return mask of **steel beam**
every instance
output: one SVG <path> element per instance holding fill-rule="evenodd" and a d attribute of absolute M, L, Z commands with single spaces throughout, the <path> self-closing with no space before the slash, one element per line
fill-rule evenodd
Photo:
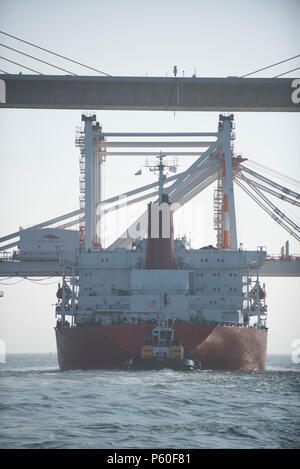
<path fill-rule="evenodd" d="M 116 157 L 123 156 L 140 156 L 153 157 L 158 156 L 158 153 L 154 151 L 150 152 L 138 152 L 132 151 L 134 152 L 102 152 L 102 156 L 113 156 L 111 157 L 118 156 Z M 193 152 L 185 152 L 169 151 L 165 152 L 164 150 L 163 155 L 170 156 L 187 156 L 191 157 L 200 156 L 204 153 L 202 152 L 197 151 Z"/>
<path fill-rule="evenodd" d="M 288 112 L 299 112 L 300 106 L 298 95 L 298 80 L 289 78 L 249 78 L 229 77 L 225 78 L 131 77 L 66 76 L 58 75 L 19 75 L 4 74 L 0 76 L 0 107 L 11 108 L 66 109 L 140 110 L 181 111 L 207 111 L 228 112 L 237 111 Z"/>
<path fill-rule="evenodd" d="M 139 148 L 144 147 L 162 148 L 163 147 L 175 147 L 173 148 L 180 147 L 208 147 L 215 142 L 211 141 L 192 141 L 194 142 L 188 141 L 155 141 L 151 142 L 139 141 L 130 142 L 122 141 L 124 142 L 118 141 L 101 141 L 101 147 L 116 147 L 120 148 L 131 147 L 135 147 Z"/>
<path fill-rule="evenodd" d="M 219 133 L 215 132 L 153 132 L 104 132 L 99 136 L 108 137 L 217 137 Z"/>

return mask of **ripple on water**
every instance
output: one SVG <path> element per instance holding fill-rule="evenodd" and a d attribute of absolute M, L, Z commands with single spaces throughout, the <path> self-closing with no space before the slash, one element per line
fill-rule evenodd
<path fill-rule="evenodd" d="M 300 368 L 291 364 L 287 357 L 270 358 L 266 372 L 227 372 L 205 371 L 193 373 L 184 373 L 165 370 L 157 372 L 92 371 L 84 372 L 78 371 L 59 372 L 53 356 L 13 356 L 0 371 L 1 384 L 0 393 L 1 424 L 0 447 L 13 448 L 142 448 L 252 448 L 293 448 L 300 444 L 300 401 L 299 397 L 300 381 Z"/>

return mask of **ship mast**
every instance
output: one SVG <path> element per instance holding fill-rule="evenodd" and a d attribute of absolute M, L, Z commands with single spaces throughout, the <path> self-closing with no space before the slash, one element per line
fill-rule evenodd
<path fill-rule="evenodd" d="M 164 190 L 164 185 L 166 178 L 166 176 L 164 172 L 166 168 L 173 168 L 173 171 L 176 170 L 176 161 L 172 166 L 164 163 L 163 158 L 167 155 L 161 154 L 156 157 L 160 160 L 155 165 L 147 164 L 150 170 L 154 172 L 158 171 L 158 202 L 148 204 L 148 235 L 147 242 L 146 265 L 146 269 L 174 269 L 174 250 L 173 227 L 173 213 L 168 195 Z"/>
<path fill-rule="evenodd" d="M 159 197 L 159 204 L 163 203 L 162 202 L 164 185 L 166 177 L 165 173 L 164 175 L 164 170 L 166 167 L 163 162 L 163 158 L 167 155 L 163 155 L 161 154 L 158 156 L 159 160 L 158 168 L 159 172 L 159 189 L 158 193 Z"/>

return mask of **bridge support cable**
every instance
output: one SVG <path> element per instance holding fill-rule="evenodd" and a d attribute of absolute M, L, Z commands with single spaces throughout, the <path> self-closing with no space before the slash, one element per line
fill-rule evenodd
<path fill-rule="evenodd" d="M 275 214 L 257 197 L 246 187 L 244 186 L 238 178 L 237 177 L 234 181 L 240 188 L 256 202 L 265 212 L 269 214 L 272 219 L 273 219 L 298 241 L 300 241 L 300 236 L 292 230 L 290 226 L 283 222 L 283 220 Z"/>

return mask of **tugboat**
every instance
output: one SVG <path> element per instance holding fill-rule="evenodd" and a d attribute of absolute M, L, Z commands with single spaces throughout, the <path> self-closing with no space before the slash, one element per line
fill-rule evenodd
<path fill-rule="evenodd" d="M 153 370 L 170 369 L 178 371 L 192 371 L 200 368 L 200 364 L 198 360 L 194 360 L 185 356 L 184 348 L 182 346 L 179 340 L 174 339 L 174 329 L 168 326 L 168 321 L 161 319 L 158 322 L 157 326 L 152 329 L 152 334 L 146 338 L 145 344 L 143 346 L 140 353 L 136 356 L 126 361 L 124 365 L 127 370 Z"/>

